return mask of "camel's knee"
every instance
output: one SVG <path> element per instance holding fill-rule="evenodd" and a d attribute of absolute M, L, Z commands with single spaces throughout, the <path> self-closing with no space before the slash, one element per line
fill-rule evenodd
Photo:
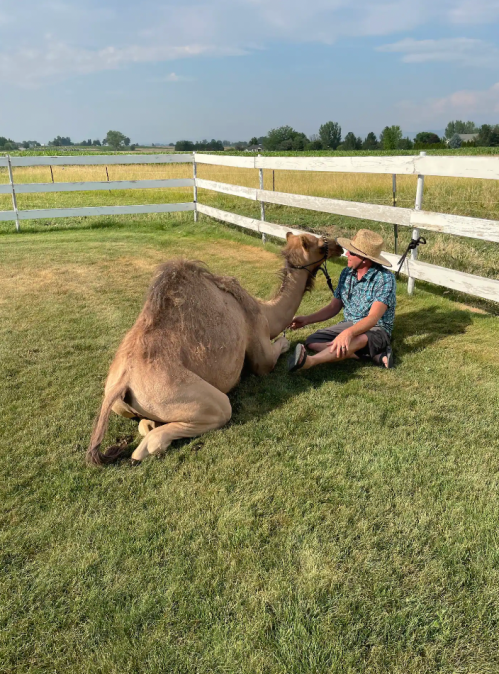
<path fill-rule="evenodd" d="M 232 408 L 230 403 L 228 399 L 223 401 L 219 411 L 219 420 L 220 426 L 224 425 L 230 421 L 232 414 Z"/>
<path fill-rule="evenodd" d="M 121 400 L 117 400 L 112 407 L 113 412 L 117 414 L 126 418 L 134 418 L 137 416 L 131 408 L 125 403 Z"/>
<path fill-rule="evenodd" d="M 232 408 L 229 399 L 225 394 L 218 392 L 218 395 L 209 401 L 205 401 L 196 420 L 196 423 L 208 426 L 211 428 L 218 428 L 226 424 L 231 419 L 232 413 Z"/>

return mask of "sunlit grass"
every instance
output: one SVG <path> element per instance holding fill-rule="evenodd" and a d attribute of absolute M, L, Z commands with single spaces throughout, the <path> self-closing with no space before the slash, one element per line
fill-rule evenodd
<path fill-rule="evenodd" d="M 23 235 L 5 234 L 0 238 L 0 398 L 3 457 L 0 536 L 0 667 L 1 673 L 148 674 L 435 674 L 495 674 L 499 668 L 499 486 L 497 317 L 454 302 L 420 284 L 413 298 L 399 282 L 394 338 L 398 367 L 393 371 L 352 363 L 289 376 L 283 359 L 268 378 L 245 376 L 231 396 L 233 420 L 224 428 L 189 442 L 176 443 L 162 461 L 150 460 L 134 471 L 125 463 L 99 471 L 86 468 L 84 455 L 109 363 L 123 335 L 135 321 L 155 265 L 177 254 L 207 261 L 215 272 L 237 276 L 253 294 L 268 298 L 278 284 L 279 248 L 203 218 L 195 225 L 190 214 L 95 219 L 52 226 Z M 314 292 L 305 297 L 301 310 L 309 314 L 331 298 L 322 278 Z M 113 416 L 106 442 L 136 434 L 136 423 Z M 329 266 L 335 283 L 343 266 L 334 262 Z M 304 339 L 312 327 L 290 336 L 294 342 Z"/>

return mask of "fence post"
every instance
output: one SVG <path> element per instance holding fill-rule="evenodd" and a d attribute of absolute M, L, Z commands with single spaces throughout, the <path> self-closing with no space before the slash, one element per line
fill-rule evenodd
<path fill-rule="evenodd" d="M 263 169 L 259 169 L 259 176 L 260 190 L 264 190 L 264 182 Z M 265 221 L 265 205 L 263 201 L 260 202 L 261 210 L 261 221 Z M 262 233 L 262 241 L 265 245 L 266 241 L 266 237 L 264 233 Z M 260 153 L 258 156 L 260 157 Z"/>
<path fill-rule="evenodd" d="M 392 204 L 395 208 L 397 204 L 397 193 L 396 195 L 397 187 L 397 178 L 396 174 L 392 174 L 392 190 L 393 200 Z M 396 255 L 398 251 L 398 225 L 394 223 L 394 251 Z"/>
<path fill-rule="evenodd" d="M 415 210 L 420 211 L 422 207 L 424 187 L 424 175 L 418 174 L 417 191 L 416 195 Z M 414 293 L 415 279 L 409 275 L 408 279 L 408 294 L 411 295 Z M 412 232 L 412 239 L 416 240 L 420 237 L 419 228 L 414 228 Z M 411 259 L 416 260 L 418 256 L 418 251 L 417 248 L 411 250 Z M 420 156 L 426 156 L 426 152 L 420 152 Z M 410 275 L 410 266 L 409 268 L 409 273 Z"/>
<path fill-rule="evenodd" d="M 197 168 L 196 157 L 196 153 L 194 150 L 193 155 L 193 177 L 194 183 L 193 190 L 194 212 L 194 222 L 198 222 L 197 199 Z"/>
<path fill-rule="evenodd" d="M 16 217 L 16 231 L 19 232 L 20 230 L 19 214 L 18 209 L 14 182 L 10 155 L 7 155 L 8 168 L 12 195 L 13 209 L 15 213 Z"/>

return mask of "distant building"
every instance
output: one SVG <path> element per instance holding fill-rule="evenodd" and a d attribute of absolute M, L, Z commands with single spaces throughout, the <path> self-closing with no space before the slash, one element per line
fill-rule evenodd
<path fill-rule="evenodd" d="M 478 137 L 479 133 L 476 133 L 472 134 L 457 134 L 463 143 L 466 142 L 470 142 L 475 141 Z M 446 139 L 446 140 L 447 145 L 450 139 Z"/>
<path fill-rule="evenodd" d="M 251 145 L 245 148 L 245 152 L 261 152 L 262 150 L 262 146 L 260 145 Z"/>

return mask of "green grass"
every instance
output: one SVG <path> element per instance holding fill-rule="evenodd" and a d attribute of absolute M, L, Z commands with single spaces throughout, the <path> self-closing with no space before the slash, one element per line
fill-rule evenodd
<path fill-rule="evenodd" d="M 114 350 L 137 315 L 155 264 L 179 253 L 207 261 L 214 270 L 238 276 L 249 290 L 265 298 L 275 285 L 279 248 L 203 219 L 194 227 L 191 215 L 94 219 L 83 225 L 1 237 L 0 357 L 3 461 L 0 584 L 0 672 L 144 673 L 148 672 L 267 674 L 454 673 L 495 674 L 499 669 L 499 483 L 497 316 L 454 302 L 435 289 L 419 285 L 413 298 L 400 283 L 394 342 L 399 365 L 393 372 L 351 362 L 289 377 L 283 360 L 268 378 L 245 377 L 231 396 L 234 413 L 229 425 L 200 439 L 175 444 L 163 460 L 151 460 L 132 470 L 126 462 L 101 470 L 85 468 L 84 454 Z M 134 422 L 113 416 L 106 442 L 137 434 Z M 327 303 L 329 294 L 322 278 L 315 292 L 306 297 L 301 309 L 308 313 Z M 341 264 L 330 265 L 336 281 Z M 311 328 L 292 336 L 301 341 Z"/>

